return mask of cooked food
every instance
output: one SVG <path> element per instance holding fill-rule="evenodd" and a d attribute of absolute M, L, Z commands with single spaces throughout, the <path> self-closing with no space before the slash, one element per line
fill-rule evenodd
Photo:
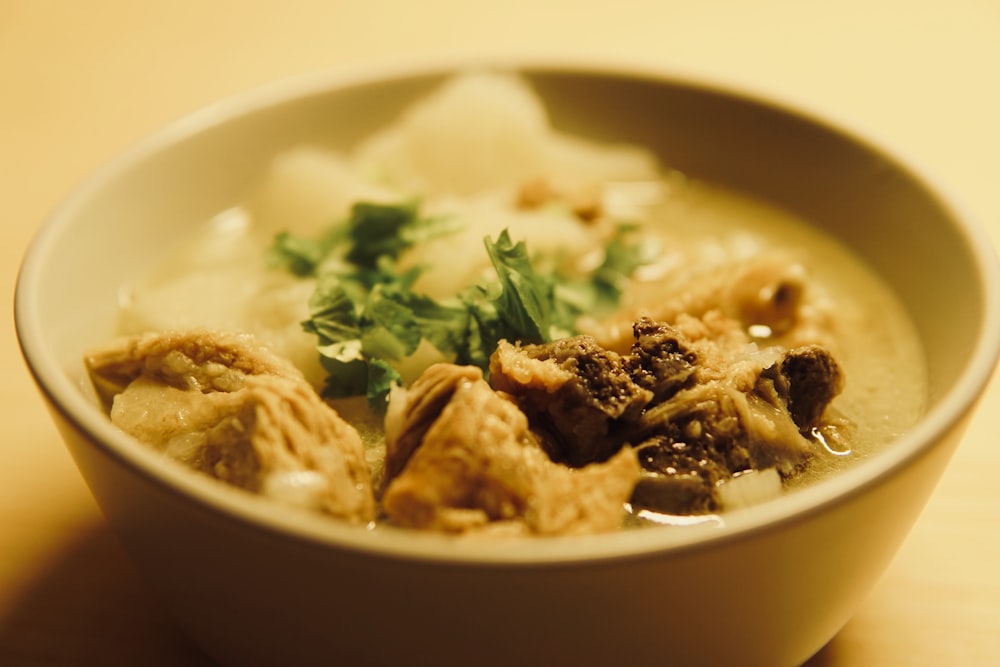
<path fill-rule="evenodd" d="M 623 447 L 610 459 L 575 470 L 550 460 L 531 430 L 527 416 L 512 401 L 488 385 L 476 367 L 437 364 L 428 368 L 409 389 L 399 389 L 391 402 L 386 421 L 386 477 L 382 504 L 388 519 L 401 526 L 459 532 L 482 528 L 510 533 L 521 532 L 544 535 L 609 531 L 622 525 L 622 509 L 637 481 L 639 467 L 634 453 Z"/>
<path fill-rule="evenodd" d="M 362 441 L 356 430 L 321 400 L 295 367 L 256 344 L 248 335 L 196 332 L 151 334 L 118 340 L 90 353 L 85 360 L 90 376 L 107 404 L 112 422 L 133 436 L 197 470 L 230 484 L 293 504 L 318 509 L 353 522 L 366 523 L 374 518 L 375 503 Z"/>
<path fill-rule="evenodd" d="M 347 152 L 300 146 L 277 156 L 245 203 L 216 217 L 153 272 L 123 289 L 119 341 L 86 357 L 90 374 L 116 425 L 186 465 L 241 488 L 358 523 L 478 535 L 551 535 L 605 532 L 625 526 L 683 522 L 762 502 L 849 464 L 905 430 L 923 410 L 925 374 L 920 346 L 902 307 L 871 270 L 844 248 L 784 211 L 682 176 L 641 146 L 593 142 L 558 131 L 530 86 L 513 74 L 475 73 L 457 77 L 409 107 L 395 121 Z"/>
<path fill-rule="evenodd" d="M 833 422 L 822 421 L 828 404 L 840 392 L 843 380 L 838 364 L 827 351 L 818 345 L 764 353 L 754 349 L 733 320 L 698 321 L 686 316 L 675 326 L 642 319 L 635 324 L 635 343 L 625 357 L 601 347 L 589 336 L 577 336 L 543 344 L 515 346 L 503 341 L 493 357 L 490 369 L 491 384 L 519 404 L 551 459 L 576 467 L 605 460 L 625 447 L 634 447 L 645 474 L 632 495 L 632 507 L 665 513 L 688 514 L 716 511 L 724 504 L 716 491 L 738 475 L 773 468 L 786 477 L 796 474 L 809 460 L 816 445 L 808 438 L 814 428 L 827 428 L 839 439 L 844 437 Z M 728 339 L 711 327 L 730 328 Z"/>

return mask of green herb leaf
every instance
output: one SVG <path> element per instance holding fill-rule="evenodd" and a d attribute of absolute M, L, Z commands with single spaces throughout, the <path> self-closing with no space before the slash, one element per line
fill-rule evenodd
<path fill-rule="evenodd" d="M 556 299 L 556 282 L 553 277 L 541 274 L 534 270 L 523 241 L 515 244 L 511 241 L 508 231 L 504 230 L 495 242 L 486 241 L 486 249 L 499 278 L 501 286 L 501 292 L 493 301 L 497 311 L 500 325 L 499 335 L 512 341 L 541 342 L 568 335 L 574 330 L 573 321 L 575 313 Z"/>
<path fill-rule="evenodd" d="M 366 396 L 369 406 L 379 412 L 385 412 L 388 394 L 393 386 L 401 384 L 401 378 L 397 370 L 385 361 L 377 358 L 371 360 L 368 365 L 368 372 L 366 392 Z"/>
<path fill-rule="evenodd" d="M 360 202 L 353 206 L 347 223 L 352 246 L 347 256 L 348 260 L 361 267 L 375 267 L 380 257 L 397 259 L 402 252 L 415 244 L 455 230 L 459 224 L 457 220 L 446 218 L 422 217 L 418 215 L 418 207 L 415 202 L 391 205 Z"/>
<path fill-rule="evenodd" d="M 355 302 L 348 293 L 345 282 L 335 275 L 326 275 L 319 279 L 309 302 L 310 318 L 302 323 L 303 330 L 317 335 L 320 347 L 335 343 L 357 339 L 360 335 L 360 325 L 356 312 Z"/>
<path fill-rule="evenodd" d="M 330 233 L 319 239 L 311 239 L 295 236 L 287 232 L 281 232 L 276 237 L 268 252 L 268 260 L 270 264 L 285 267 L 294 274 L 301 277 L 307 277 L 315 274 L 318 266 L 330 252 L 337 242 L 337 234 Z"/>
<path fill-rule="evenodd" d="M 484 238 L 485 249 L 496 273 L 496 280 L 470 286 L 456 286 L 456 297 L 442 301 L 414 292 L 413 287 L 422 270 L 420 266 L 401 271 L 396 263 L 401 253 L 412 246 L 458 228 L 457 219 L 420 217 L 416 204 L 387 205 L 359 202 L 352 207 L 350 218 L 314 241 L 279 233 L 270 251 L 271 260 L 299 276 L 315 276 L 317 286 L 309 302 L 310 318 L 302 323 L 303 329 L 317 336 L 321 363 L 330 375 L 322 393 L 326 398 L 366 395 L 371 406 L 382 411 L 391 386 L 401 381 L 395 364 L 414 353 L 423 339 L 460 364 L 472 364 L 487 372 L 489 359 L 501 339 L 525 342 L 542 342 L 575 334 L 575 322 L 581 313 L 614 307 L 630 274 L 652 259 L 654 250 L 645 241 L 628 242 L 629 227 L 621 227 L 605 249 L 604 262 L 589 276 L 572 279 L 538 269 L 523 241 L 514 243 L 506 229 L 495 240 Z"/>
<path fill-rule="evenodd" d="M 352 339 L 324 345 L 318 347 L 321 364 L 328 374 L 327 380 L 322 392 L 323 396 L 329 398 L 340 398 L 360 395 L 366 393 L 368 382 L 368 362 L 363 356 L 360 339 Z"/>
<path fill-rule="evenodd" d="M 653 262 L 661 250 L 658 243 L 648 237 L 643 237 L 633 241 L 628 238 L 637 229 L 633 225 L 618 225 L 614 235 L 605 248 L 603 262 L 590 278 L 597 290 L 604 305 L 616 306 L 628 281 L 638 268 Z"/>

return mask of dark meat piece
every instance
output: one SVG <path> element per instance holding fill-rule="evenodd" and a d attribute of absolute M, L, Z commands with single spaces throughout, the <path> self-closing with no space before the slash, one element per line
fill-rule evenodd
<path fill-rule="evenodd" d="M 668 513 L 698 513 L 718 510 L 717 486 L 746 471 L 772 468 L 787 476 L 801 469 L 816 449 L 806 435 L 819 424 L 828 404 L 843 388 L 843 376 L 834 358 L 821 346 L 808 346 L 785 351 L 778 348 L 760 349 L 751 343 L 739 323 L 714 312 L 702 318 L 682 318 L 676 326 L 641 318 L 633 327 L 634 342 L 628 354 L 621 356 L 584 336 L 542 345 L 514 346 L 503 342 L 491 361 L 491 385 L 510 395 L 528 417 L 532 431 L 553 459 L 575 467 L 606 459 L 625 445 L 635 445 L 644 474 L 632 499 L 633 505 Z"/>
<path fill-rule="evenodd" d="M 757 390 L 758 394 L 769 395 L 771 389 L 789 411 L 794 422 L 805 432 L 817 425 L 828 405 L 843 390 L 844 378 L 840 366 L 827 350 L 816 345 L 795 348 L 787 352 L 781 361 L 763 372 Z"/>
<path fill-rule="evenodd" d="M 633 325 L 633 332 L 635 339 L 629 354 L 624 360 L 624 366 L 632 379 L 636 384 L 652 393 L 651 402 L 655 403 L 668 399 L 678 391 L 693 384 L 695 377 L 697 355 L 688 348 L 677 331 L 666 324 L 642 318 Z"/>
<path fill-rule="evenodd" d="M 490 382 L 494 389 L 510 394 L 526 415 L 551 459 L 576 467 L 605 460 L 619 450 L 623 443 L 613 432 L 615 423 L 636 421 L 653 396 L 651 391 L 638 385 L 626 370 L 620 355 L 599 347 L 590 336 L 577 336 L 545 344 L 520 346 L 501 341 L 490 362 Z"/>
<path fill-rule="evenodd" d="M 658 513 L 675 515 L 708 514 L 717 511 L 718 504 L 713 491 L 714 487 L 704 477 L 699 470 L 666 474 L 645 472 L 639 478 L 629 502 L 634 511 L 652 510 Z"/>
<path fill-rule="evenodd" d="M 712 381 L 679 393 L 672 399 L 651 408 L 640 423 L 637 435 L 647 436 L 637 448 L 640 464 L 652 477 L 647 476 L 632 501 L 635 506 L 666 513 L 690 514 L 720 510 L 714 491 L 718 485 L 745 471 L 777 467 L 782 473 L 791 474 L 806 462 L 813 448 L 802 435 L 788 414 L 753 394 L 745 394 L 721 382 Z"/>
<path fill-rule="evenodd" d="M 642 441 L 638 449 L 641 463 L 646 470 L 671 474 L 702 471 L 698 474 L 713 484 L 725 476 L 754 466 L 755 460 L 744 423 L 743 397 L 715 384 L 705 384 L 688 391 L 671 402 L 661 404 L 650 410 L 642 423 L 643 430 L 650 435 Z"/>
<path fill-rule="evenodd" d="M 696 514 L 716 511 L 719 507 L 713 492 L 717 483 L 730 477 L 734 471 L 748 467 L 749 454 L 742 440 L 735 420 L 718 420 L 714 431 L 697 433 L 703 429 L 703 422 L 698 422 L 697 409 L 684 419 L 680 419 L 668 429 L 673 432 L 652 437 L 637 449 L 638 461 L 645 471 L 634 491 L 631 502 L 635 508 L 646 508 L 669 514 Z M 701 409 L 710 408 L 710 404 L 704 404 Z M 704 419 L 710 415 L 706 413 L 700 416 Z"/>
<path fill-rule="evenodd" d="M 822 347 L 810 346 L 787 351 L 777 362 L 759 369 L 759 376 L 751 392 L 736 390 L 736 375 L 698 384 L 649 409 L 643 418 L 640 432 L 651 436 L 638 448 L 640 465 L 655 476 L 643 478 L 632 501 L 634 505 L 668 513 L 695 513 L 720 510 L 714 491 L 718 485 L 745 471 L 775 468 L 784 475 L 792 474 L 806 463 L 813 450 L 812 444 L 804 434 L 818 424 L 828 404 L 843 388 L 843 377 L 838 364 Z M 746 370 L 747 360 L 741 360 L 740 365 Z"/>

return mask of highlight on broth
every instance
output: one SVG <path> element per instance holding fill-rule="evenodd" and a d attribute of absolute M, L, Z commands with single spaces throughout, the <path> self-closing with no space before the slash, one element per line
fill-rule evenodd
<path fill-rule="evenodd" d="M 277 156 L 241 206 L 219 214 L 147 276 L 122 288 L 118 337 L 84 356 L 89 376 L 113 423 L 139 440 L 202 473 L 255 493 L 361 525 L 496 535 L 552 535 L 606 532 L 629 526 L 715 520 L 727 511 L 767 500 L 856 461 L 908 428 L 923 410 L 926 381 L 921 346 L 902 308 L 877 276 L 841 246 L 785 211 L 676 173 L 641 146 L 600 142 L 565 134 L 551 125 L 540 97 L 516 74 L 476 72 L 454 77 L 349 151 L 302 145 Z"/>

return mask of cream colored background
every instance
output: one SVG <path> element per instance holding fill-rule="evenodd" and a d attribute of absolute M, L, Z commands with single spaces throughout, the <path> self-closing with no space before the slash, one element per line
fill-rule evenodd
<path fill-rule="evenodd" d="M 1000 241 L 1000 4 L 995 0 L 838 0 L 675 0 L 555 1 L 392 0 L 247 2 L 96 0 L 0 0 L 0 260 L 5 288 L 12 295 L 17 266 L 26 244 L 51 210 L 87 174 L 140 137 L 202 105 L 280 77 L 328 67 L 351 67 L 386 60 L 514 52 L 610 59 L 656 65 L 756 87 L 854 125 L 939 174 Z M 8 306 L 0 333 L 0 387 L 5 433 L 0 443 L 0 664 L 202 664 L 205 660 L 171 625 L 110 534 L 51 424 L 19 357 Z M 809 664 L 815 666 L 899 665 L 903 666 L 1000 665 L 1000 396 L 996 381 L 929 506 L 883 581 L 847 628 Z"/>

